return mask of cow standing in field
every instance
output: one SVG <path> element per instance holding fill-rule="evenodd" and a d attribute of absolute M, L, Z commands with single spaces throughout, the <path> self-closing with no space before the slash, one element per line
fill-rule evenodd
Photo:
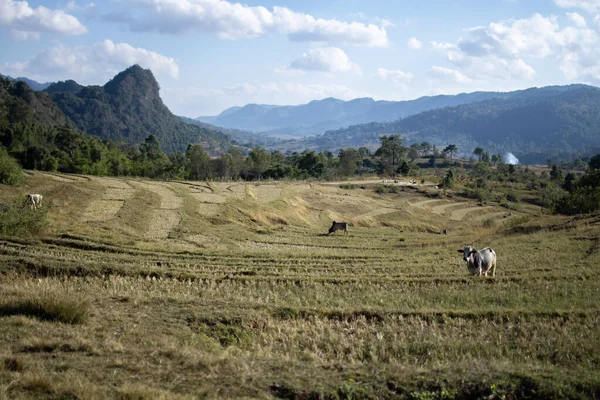
<path fill-rule="evenodd" d="M 491 268 L 492 276 L 495 276 L 496 264 L 496 254 L 494 250 L 488 247 L 481 250 L 477 251 L 471 247 L 466 247 L 463 249 L 459 249 L 458 252 L 463 254 L 463 258 L 467 263 L 467 268 L 472 275 L 486 276 Z"/>
<path fill-rule="evenodd" d="M 31 204 L 31 209 L 36 210 L 37 208 L 42 206 L 42 202 L 43 196 L 40 194 L 28 194 L 27 197 L 27 202 Z"/>
<path fill-rule="evenodd" d="M 345 222 L 339 222 L 333 221 L 333 223 L 329 231 L 328 235 L 329 235 L 337 231 L 338 230 L 344 230 L 346 235 L 348 234 L 348 224 Z"/>

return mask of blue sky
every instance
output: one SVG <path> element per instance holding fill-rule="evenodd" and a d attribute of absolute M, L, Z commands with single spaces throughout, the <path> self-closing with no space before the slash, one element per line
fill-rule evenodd
<path fill-rule="evenodd" d="M 118 72 L 135 63 L 152 70 L 161 87 L 161 98 L 174 113 L 191 117 L 216 114 L 229 107 L 252 103 L 292 105 L 329 97 L 347 100 L 360 97 L 388 100 L 407 100 L 426 95 L 451 94 L 481 90 L 505 91 L 537 86 L 585 83 L 596 85 L 600 84 L 600 0 L 295 0 L 252 0 L 241 3 L 223 0 L 62 0 L 30 1 L 0 0 L 0 73 L 13 76 L 24 76 L 41 82 L 74 79 L 82 84 L 103 84 Z"/>

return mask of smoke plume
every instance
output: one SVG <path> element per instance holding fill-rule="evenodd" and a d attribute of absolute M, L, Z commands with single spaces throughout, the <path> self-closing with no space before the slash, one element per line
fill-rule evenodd
<path fill-rule="evenodd" d="M 511 164 L 515 165 L 520 163 L 519 162 L 518 158 L 511 153 L 509 152 L 508 152 L 503 155 L 503 162 L 506 164 Z"/>

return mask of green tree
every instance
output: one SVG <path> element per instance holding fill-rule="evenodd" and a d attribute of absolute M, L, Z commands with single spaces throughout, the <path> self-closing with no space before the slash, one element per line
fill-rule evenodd
<path fill-rule="evenodd" d="M 408 156 L 411 162 L 414 162 L 419 156 L 419 147 L 418 145 L 414 145 L 412 146 L 411 146 L 408 152 Z"/>
<path fill-rule="evenodd" d="M 447 188 L 451 188 L 454 186 L 455 182 L 455 173 L 453 169 L 449 169 L 446 176 L 443 180 L 441 184 L 442 187 Z"/>
<path fill-rule="evenodd" d="M 360 155 L 362 159 L 363 159 L 367 158 L 371 156 L 371 151 L 366 147 L 359 147 L 358 152 Z"/>
<path fill-rule="evenodd" d="M 362 158 L 358 151 L 353 148 L 349 148 L 347 149 L 340 149 L 339 156 L 339 163 L 338 168 L 341 175 L 346 176 L 350 176 L 354 175 L 357 169 L 361 166 L 362 162 Z"/>
<path fill-rule="evenodd" d="M 228 150 L 227 155 L 228 161 L 230 174 L 232 179 L 238 179 L 242 170 L 244 162 L 244 156 L 241 150 L 237 147 L 232 147 Z"/>
<path fill-rule="evenodd" d="M 550 173 L 551 180 L 559 184 L 559 185 L 562 184 L 564 177 L 563 173 L 561 168 L 556 165 L 552 165 L 552 167 Z"/>
<path fill-rule="evenodd" d="M 480 147 L 478 147 L 474 149 L 473 154 L 477 156 L 479 161 L 482 161 L 482 157 L 484 153 L 484 150 Z"/>
<path fill-rule="evenodd" d="M 250 166 L 250 170 L 252 173 L 255 179 L 262 179 L 262 176 L 269 166 L 270 162 L 270 155 L 264 149 L 258 146 L 249 152 L 249 156 L 248 158 Z"/>
<path fill-rule="evenodd" d="M 457 151 L 457 146 L 453 144 L 449 144 L 443 151 L 445 153 L 450 153 L 451 159 L 452 162 L 453 160 L 453 156 Z"/>
<path fill-rule="evenodd" d="M 376 152 L 375 155 L 384 158 L 388 160 L 388 166 L 391 166 L 391 172 L 393 177 L 395 178 L 396 170 L 396 163 L 402 156 L 406 152 L 406 148 L 402 144 L 402 140 L 399 135 L 393 135 L 389 136 L 384 136 L 380 137 L 380 143 L 381 145 Z"/>
<path fill-rule="evenodd" d="M 186 153 L 186 167 L 188 179 L 195 180 L 206 180 L 210 175 L 210 166 L 211 161 L 208 153 L 204 151 L 202 145 L 197 144 L 193 145 L 189 144 Z"/>
<path fill-rule="evenodd" d="M 486 151 L 486 152 L 483 153 L 480 159 L 480 161 L 488 163 L 490 163 L 490 153 Z"/>
<path fill-rule="evenodd" d="M 577 178 L 575 174 L 571 172 L 569 172 L 565 177 L 564 184 L 563 182 L 562 188 L 567 191 L 571 193 L 575 189 L 576 185 L 576 182 Z"/>
<path fill-rule="evenodd" d="M 432 152 L 433 147 L 429 142 L 425 141 L 420 144 L 419 148 L 423 156 L 427 156 L 430 152 Z"/>
<path fill-rule="evenodd" d="M 600 154 L 593 156 L 588 163 L 589 168 L 593 170 L 595 170 L 600 169 Z"/>
<path fill-rule="evenodd" d="M 13 185 L 17 185 L 21 184 L 24 180 L 24 176 L 20 166 L 16 160 L 8 154 L 8 153 L 4 148 L 0 146 L 0 184 Z"/>

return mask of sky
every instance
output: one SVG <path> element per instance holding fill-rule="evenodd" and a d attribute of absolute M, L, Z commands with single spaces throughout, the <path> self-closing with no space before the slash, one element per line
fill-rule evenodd
<path fill-rule="evenodd" d="M 62 0 L 31 1 L 0 0 L 0 73 L 16 77 L 22 76 L 42 82 L 72 79 L 83 85 L 103 85 L 119 72 L 134 64 L 150 69 L 159 83 L 161 98 L 174 114 L 191 117 L 216 115 L 229 107 L 250 104 L 295 105 L 329 97 L 347 100 L 369 96 L 377 100 L 408 100 L 430 95 L 463 93 L 481 90 L 506 91 L 542 86 L 581 83 L 600 85 L 600 0 L 249 0 L 241 3 L 230 0 Z"/>

